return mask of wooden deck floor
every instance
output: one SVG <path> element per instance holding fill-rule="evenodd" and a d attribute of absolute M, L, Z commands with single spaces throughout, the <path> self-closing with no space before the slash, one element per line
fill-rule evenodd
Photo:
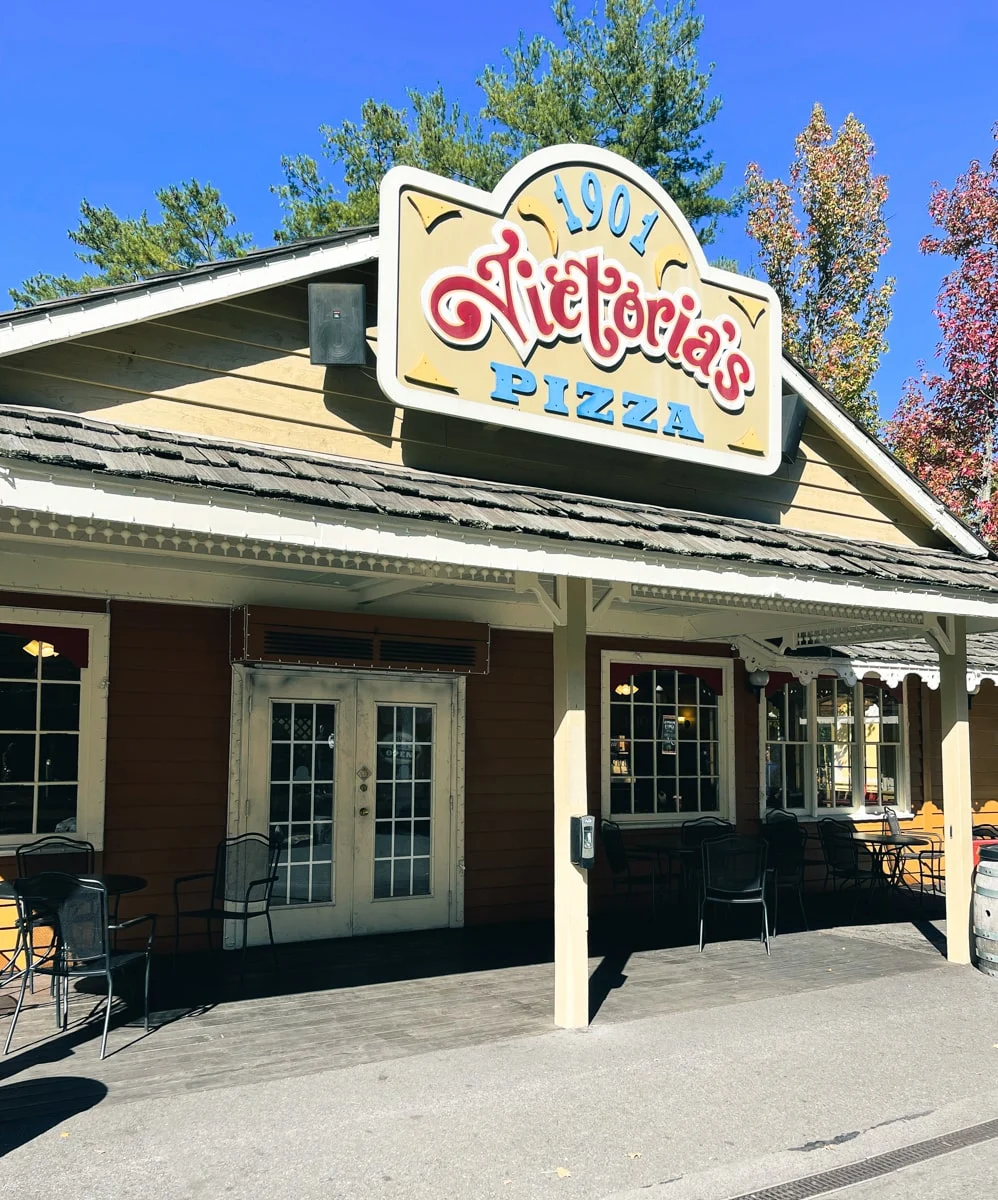
<path fill-rule="evenodd" d="M 275 975 L 266 954 L 252 951 L 245 982 L 240 986 L 235 955 L 224 955 L 224 974 L 211 976 L 204 961 L 181 962 L 181 985 L 172 983 L 169 958 L 158 962 L 153 1028 L 149 1034 L 125 1010 L 112 1024 L 107 1060 L 98 1060 L 100 1022 L 83 1023 L 96 997 L 78 992 L 73 995 L 70 1030 L 57 1036 L 46 984 L 39 980 L 34 1004 L 21 1016 L 12 1053 L 0 1062 L 0 1116 L 23 1116 L 33 1103 L 51 1105 L 56 1079 L 61 1100 L 72 1106 L 73 1089 L 99 1088 L 109 1102 L 229 1086 L 350 1066 L 552 1031 L 553 978 L 550 927 L 530 926 L 498 930 L 446 931 L 283 946 L 280 972 Z M 594 932 L 591 966 L 591 1004 L 596 1025 L 837 987 L 878 977 L 943 968 L 935 926 L 903 922 L 795 933 L 776 939 L 770 959 L 754 940 L 713 942 L 702 956 L 693 945 L 654 947 L 635 926 Z M 4 1035 L 15 988 L 0 989 L 0 1030 Z"/>

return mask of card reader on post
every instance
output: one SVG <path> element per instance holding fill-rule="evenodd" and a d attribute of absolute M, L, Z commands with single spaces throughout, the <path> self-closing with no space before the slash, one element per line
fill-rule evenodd
<path fill-rule="evenodd" d="M 586 870 L 592 869 L 595 861 L 595 817 L 591 815 L 571 816 L 570 821 L 570 836 L 571 840 L 570 859 L 572 864 Z"/>

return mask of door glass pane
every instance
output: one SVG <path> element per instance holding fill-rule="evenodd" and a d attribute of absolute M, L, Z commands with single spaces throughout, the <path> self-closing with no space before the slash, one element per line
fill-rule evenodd
<path fill-rule="evenodd" d="M 335 705 L 308 702 L 276 702 L 271 705 L 270 788 L 270 835 L 282 839 L 279 876 L 272 899 L 275 905 L 330 902 L 332 898 L 333 878 L 332 849 L 334 805 Z"/>
<path fill-rule="evenodd" d="M 378 704 L 376 723 L 378 739 L 376 762 L 377 819 L 374 852 L 374 899 L 430 894 L 431 876 L 431 806 L 433 775 L 434 709 L 428 706 Z"/>

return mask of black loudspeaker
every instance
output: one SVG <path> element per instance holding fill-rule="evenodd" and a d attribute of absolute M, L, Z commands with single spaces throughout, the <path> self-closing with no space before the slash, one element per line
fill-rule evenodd
<path fill-rule="evenodd" d="M 341 365 L 363 365 L 367 360 L 366 331 L 366 287 L 361 284 L 310 283 L 308 287 L 310 360 L 312 364 Z"/>

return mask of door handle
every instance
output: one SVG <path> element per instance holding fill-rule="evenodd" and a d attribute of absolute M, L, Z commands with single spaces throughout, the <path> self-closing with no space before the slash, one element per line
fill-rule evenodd
<path fill-rule="evenodd" d="M 359 809 L 359 815 L 366 816 L 370 815 L 370 808 L 365 806 Z"/>

